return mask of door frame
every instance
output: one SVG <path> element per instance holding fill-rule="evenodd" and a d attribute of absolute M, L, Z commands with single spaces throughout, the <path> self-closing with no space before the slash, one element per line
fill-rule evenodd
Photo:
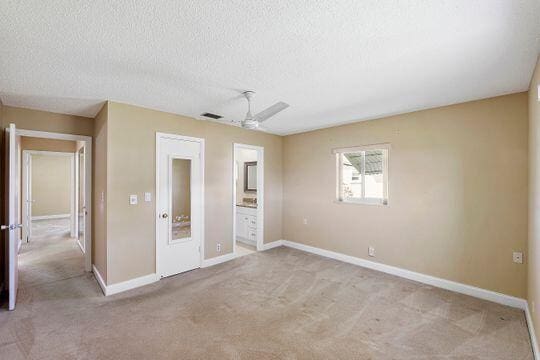
<path fill-rule="evenodd" d="M 257 153 L 257 211 L 256 209 L 257 217 L 257 251 L 261 251 L 264 250 L 264 147 L 260 146 L 237 143 L 233 143 L 232 170 L 233 177 L 232 186 L 232 210 L 233 218 L 232 230 L 233 250 L 233 254 L 237 256 L 236 245 L 236 198 L 237 194 L 236 187 L 236 179 L 237 175 L 236 170 L 236 150 L 241 149 L 255 150 Z"/>
<path fill-rule="evenodd" d="M 23 240 L 28 239 L 28 235 L 32 232 L 26 227 L 27 222 L 31 224 L 32 219 L 31 212 L 29 214 L 31 219 L 27 219 L 28 207 L 27 197 L 32 194 L 31 190 L 32 172 L 31 168 L 32 158 L 33 155 L 68 157 L 70 158 L 70 236 L 74 237 L 76 229 L 76 201 L 75 168 L 75 153 L 71 152 L 41 151 L 42 150 L 23 150 L 22 153 L 23 162 L 22 169 L 22 191 L 24 188 L 24 199 L 21 200 L 22 204 L 22 221 L 23 227 L 22 236 Z"/>
<path fill-rule="evenodd" d="M 156 155 L 155 160 L 156 164 L 155 171 L 155 187 L 154 191 L 155 195 L 155 215 L 154 219 L 155 233 L 155 273 L 159 275 L 159 265 L 160 263 L 158 242 L 159 240 L 159 230 L 158 221 L 160 213 L 160 196 L 159 192 L 160 174 L 160 157 L 161 153 L 160 146 L 163 139 L 183 140 L 186 141 L 196 142 L 200 144 L 200 158 L 201 196 L 201 228 L 200 251 L 200 256 L 199 267 L 201 267 L 204 260 L 205 248 L 205 138 L 200 138 L 192 137 L 175 134 L 156 132 Z"/>
<path fill-rule="evenodd" d="M 85 148 L 85 173 L 86 177 L 85 188 L 85 198 L 87 201 L 86 208 L 85 237 L 85 249 L 84 253 L 85 261 L 85 271 L 89 272 L 92 271 L 92 201 L 87 200 L 92 198 L 92 137 L 88 136 L 49 132 L 30 130 L 20 129 L 16 129 L 16 135 L 20 136 L 51 139 L 66 140 L 74 141 L 83 143 Z"/>

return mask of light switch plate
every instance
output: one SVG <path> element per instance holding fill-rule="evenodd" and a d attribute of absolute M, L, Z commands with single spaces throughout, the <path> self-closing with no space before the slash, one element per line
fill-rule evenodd
<path fill-rule="evenodd" d="M 521 252 L 513 252 L 513 262 L 515 263 L 522 264 L 523 262 L 523 253 Z"/>
<path fill-rule="evenodd" d="M 137 195 L 130 195 L 129 202 L 130 200 L 130 205 L 136 205 L 138 203 L 138 199 Z"/>
<path fill-rule="evenodd" d="M 152 194 L 149 192 L 145 192 L 144 197 L 145 202 L 151 202 L 152 200 Z"/>

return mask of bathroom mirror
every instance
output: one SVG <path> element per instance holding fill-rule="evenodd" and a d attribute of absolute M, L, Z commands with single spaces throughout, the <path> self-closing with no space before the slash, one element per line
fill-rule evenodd
<path fill-rule="evenodd" d="M 244 165 L 244 192 L 256 192 L 257 190 L 257 162 L 255 161 L 253 162 L 245 162 Z"/>

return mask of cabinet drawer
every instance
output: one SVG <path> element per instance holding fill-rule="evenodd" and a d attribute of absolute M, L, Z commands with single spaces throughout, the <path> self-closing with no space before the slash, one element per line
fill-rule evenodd
<path fill-rule="evenodd" d="M 251 217 L 250 215 L 249 220 L 248 226 L 251 228 L 252 228 L 256 229 L 257 225 L 257 221 L 256 217 L 252 216 Z"/>
<path fill-rule="evenodd" d="M 257 239 L 257 237 L 256 230 L 249 229 L 248 232 L 248 239 L 254 241 L 258 240 Z"/>

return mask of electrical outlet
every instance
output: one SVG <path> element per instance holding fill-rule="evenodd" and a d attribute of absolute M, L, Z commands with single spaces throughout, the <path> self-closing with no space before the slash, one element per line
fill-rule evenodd
<path fill-rule="evenodd" d="M 308 222 L 307 218 L 304 218 L 303 220 L 303 224 L 306 225 L 308 224 Z"/>
<path fill-rule="evenodd" d="M 523 253 L 521 252 L 513 252 L 513 262 L 515 263 L 522 264 L 523 262 Z"/>
<path fill-rule="evenodd" d="M 375 257 L 375 248 L 370 246 L 369 248 L 368 246 L 368 255 L 371 257 Z"/>
<path fill-rule="evenodd" d="M 218 243 L 216 248 L 217 252 L 221 252 L 221 243 Z"/>

